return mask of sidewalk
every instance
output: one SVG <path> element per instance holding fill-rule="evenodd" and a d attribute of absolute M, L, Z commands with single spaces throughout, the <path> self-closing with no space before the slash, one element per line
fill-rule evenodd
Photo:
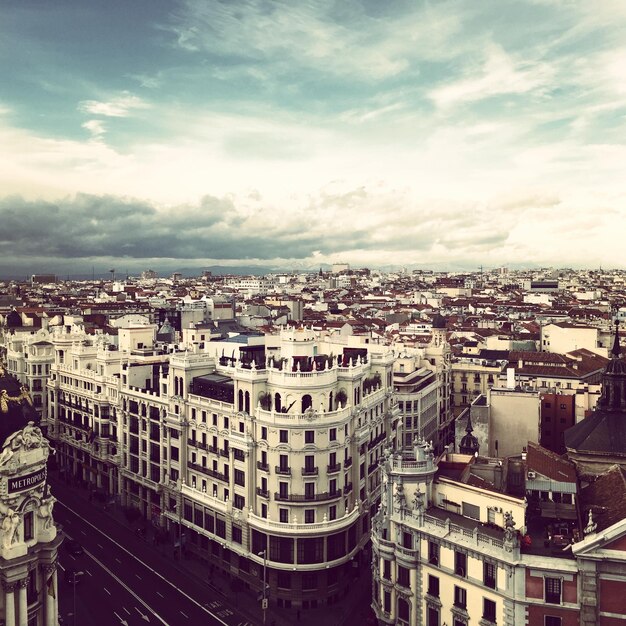
<path fill-rule="evenodd" d="M 179 559 L 179 549 L 170 544 L 154 545 L 151 529 L 143 536 L 137 533 L 137 522 L 128 522 L 120 506 L 109 504 L 105 505 L 90 498 L 89 488 L 68 484 L 55 472 L 51 478 L 56 482 L 71 490 L 72 494 L 86 502 L 127 530 L 130 535 L 129 542 L 142 541 L 146 547 L 175 567 L 181 574 L 191 577 L 196 583 L 201 582 L 207 587 L 207 602 L 222 600 L 227 606 L 231 606 L 244 616 L 246 620 L 256 626 L 262 624 L 263 620 L 260 603 L 257 599 L 258 590 L 231 591 L 228 576 L 217 569 L 214 575 L 210 575 L 209 563 L 193 555 L 188 554 Z M 357 623 L 363 623 L 361 617 L 366 615 L 371 593 L 371 577 L 368 568 L 361 568 L 350 588 L 350 594 L 341 603 L 312 609 L 288 609 L 280 608 L 270 603 L 266 613 L 266 626 L 289 626 L 293 625 L 312 626 L 351 626 Z"/>

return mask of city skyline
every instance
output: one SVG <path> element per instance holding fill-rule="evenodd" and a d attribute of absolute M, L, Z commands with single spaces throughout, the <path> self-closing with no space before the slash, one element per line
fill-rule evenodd
<path fill-rule="evenodd" d="M 6 235 L 1 247 L 7 268 L 65 273 L 67 266 L 149 267 L 159 263 L 172 269 L 217 264 L 307 267 L 342 261 L 355 266 L 445 265 L 452 267 L 546 265 L 623 267 L 620 244 L 626 188 L 621 172 L 626 150 L 622 139 L 625 122 L 626 10 L 621 2 L 584 3 L 543 0 L 499 3 L 497 14 L 488 2 L 309 3 L 157 1 L 131 3 L 12 3 L 1 10 L 3 92 L 0 98 L 0 214 Z"/>

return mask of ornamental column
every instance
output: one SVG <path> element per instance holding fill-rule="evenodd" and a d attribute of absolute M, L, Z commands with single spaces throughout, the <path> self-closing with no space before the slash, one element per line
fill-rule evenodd
<path fill-rule="evenodd" d="M 14 591 L 16 587 L 16 583 L 10 583 L 4 582 L 3 586 L 5 594 L 5 622 L 6 626 L 16 626 L 15 616 L 15 602 Z"/>
<path fill-rule="evenodd" d="M 27 592 L 28 578 L 24 578 L 19 581 L 18 604 L 18 610 L 19 626 L 28 626 L 28 615 L 27 596 Z"/>

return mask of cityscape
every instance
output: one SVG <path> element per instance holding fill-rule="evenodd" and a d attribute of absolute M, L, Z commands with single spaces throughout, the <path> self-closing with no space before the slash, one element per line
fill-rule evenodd
<path fill-rule="evenodd" d="M 621 0 L 388 0 L 109 0 L 0 2 L 0 626 L 626 626 L 626 176 L 626 4 Z"/>
<path fill-rule="evenodd" d="M 4 611 L 6 624 L 229 624 L 412 624 L 609 624 L 623 614 L 624 542 L 626 535 L 626 368 L 618 323 L 626 318 L 626 271 L 568 270 L 513 271 L 503 268 L 467 273 L 421 271 L 388 273 L 336 263 L 329 271 L 259 275 L 160 276 L 148 268 L 140 276 L 67 282 L 52 275 L 32 275 L 28 282 L 5 281 L 0 296 L 3 431 L 2 478 Z"/>

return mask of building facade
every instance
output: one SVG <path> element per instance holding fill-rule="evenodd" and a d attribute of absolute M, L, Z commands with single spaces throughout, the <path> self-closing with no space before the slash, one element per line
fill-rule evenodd
<path fill-rule="evenodd" d="M 141 512 L 144 517 L 173 534 L 181 549 L 192 551 L 252 586 L 260 586 L 260 572 L 264 568 L 271 599 L 281 606 L 311 607 L 338 599 L 349 582 L 349 573 L 369 540 L 370 521 L 380 502 L 379 462 L 383 442 L 395 438 L 397 414 L 392 377 L 393 353 L 382 346 L 351 347 L 333 344 L 304 328 L 285 330 L 261 344 L 256 336 L 247 341 L 206 342 L 175 352 L 155 342 L 156 327 L 120 328 L 116 346 L 106 337 L 89 338 L 77 332 L 59 334 L 54 341 L 56 355 L 49 387 L 50 413 L 59 450 L 59 462 L 66 472 Z"/>
<path fill-rule="evenodd" d="M 0 459 L 0 613 L 4 626 L 58 626 L 57 581 L 57 554 L 62 538 L 53 522 L 52 513 L 55 501 L 47 486 L 47 461 L 50 451 L 49 444 L 33 420 L 37 419 L 28 390 L 2 369 L 0 373 L 0 440 L 2 444 Z"/>

